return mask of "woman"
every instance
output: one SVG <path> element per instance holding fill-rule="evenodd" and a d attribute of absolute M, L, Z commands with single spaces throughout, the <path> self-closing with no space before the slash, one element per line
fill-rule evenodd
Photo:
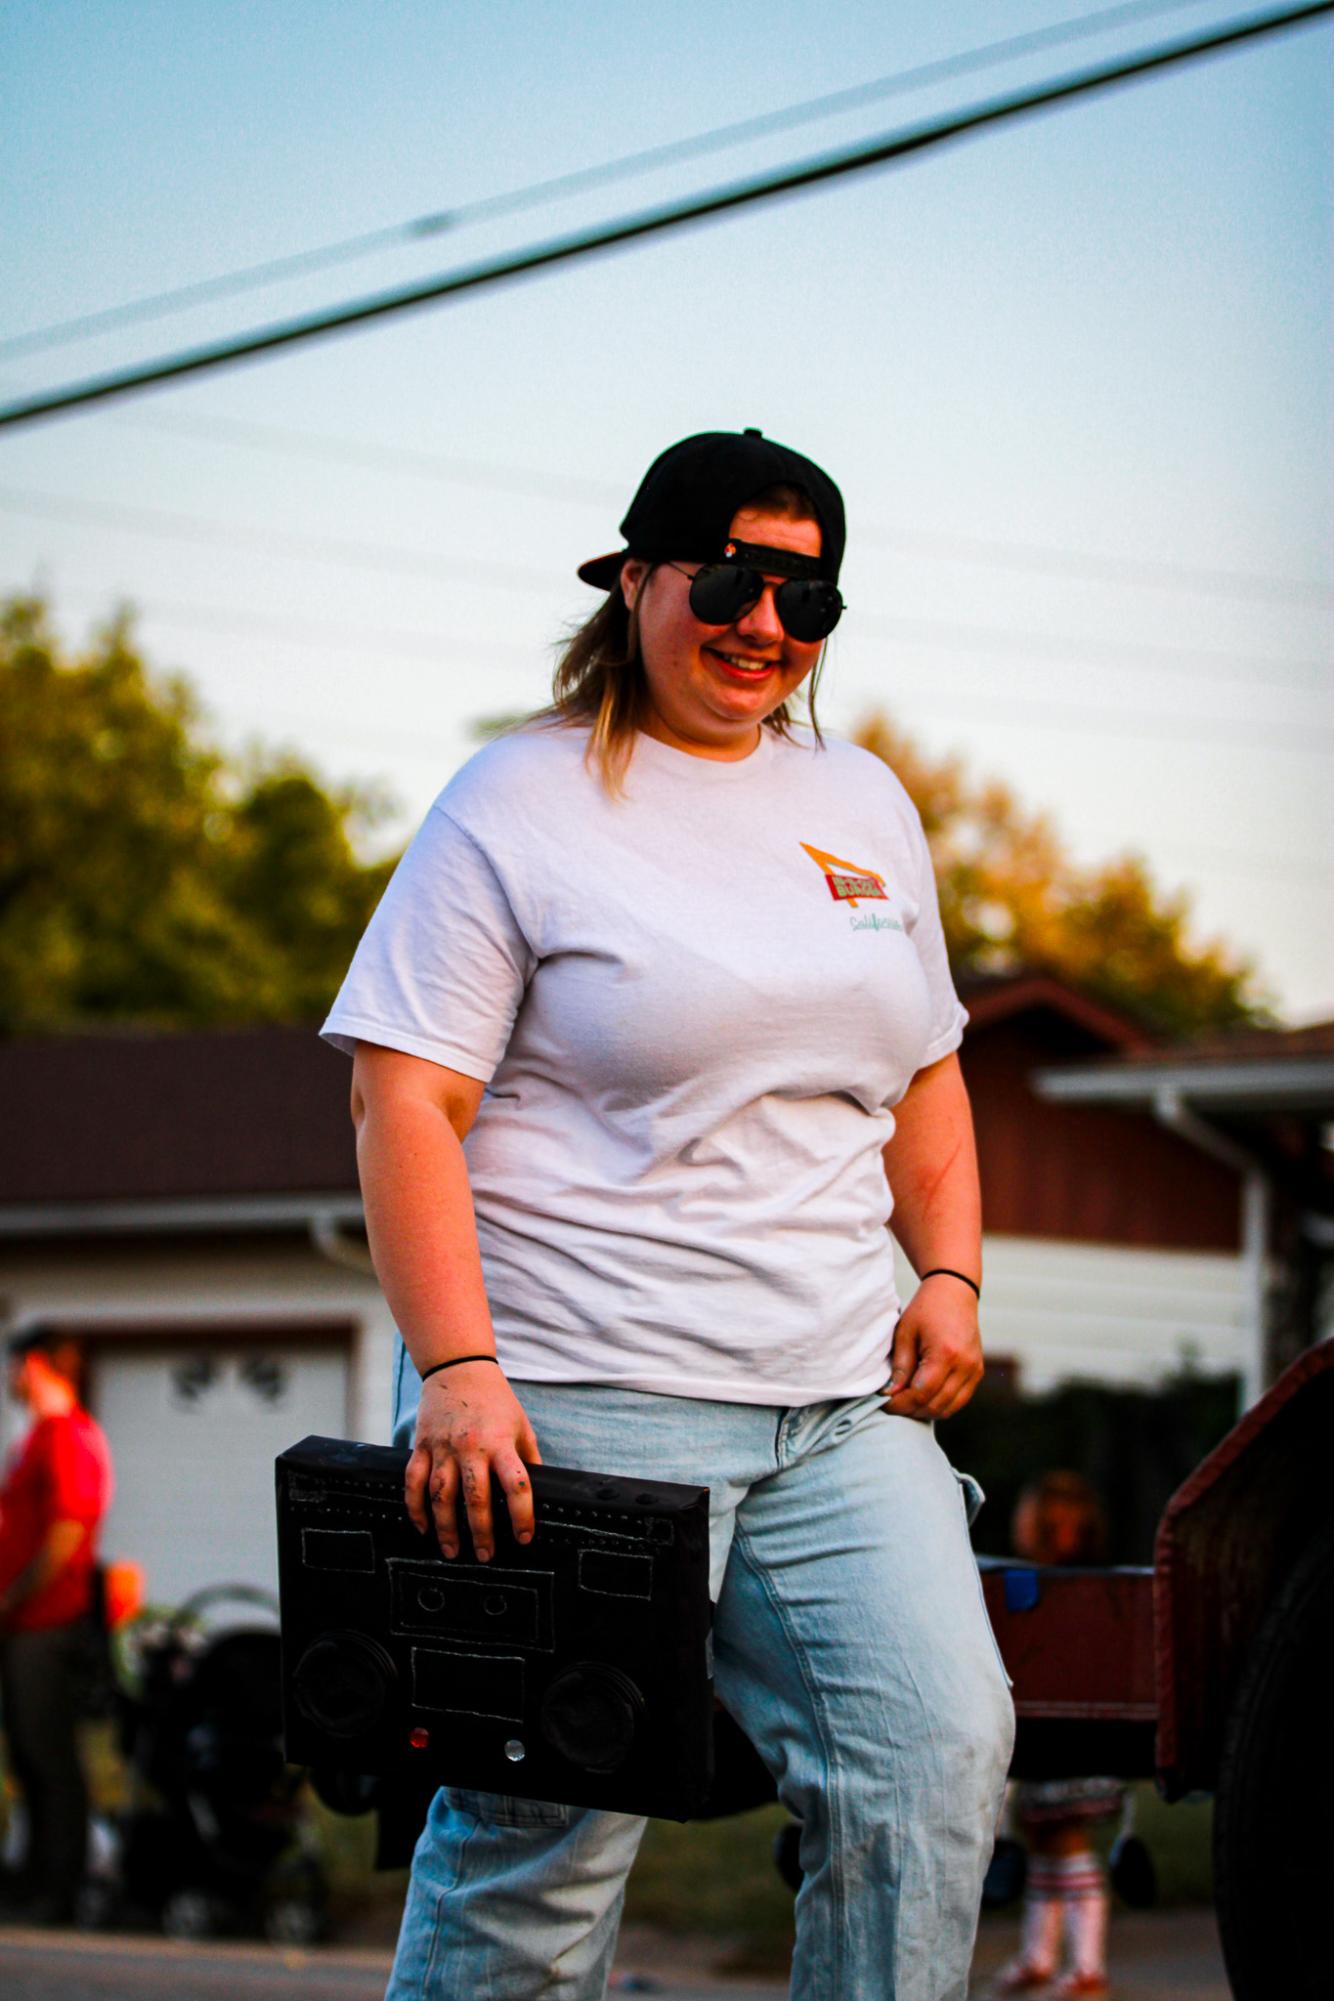
<path fill-rule="evenodd" d="M 981 1376 L 979 1195 L 968 1105 L 955 1054 L 965 1020 L 950 983 L 926 844 L 907 795 L 878 759 L 792 726 L 788 707 L 841 613 L 842 499 L 827 474 L 751 430 L 685 439 L 653 463 L 621 527 L 628 546 L 579 572 L 610 595 L 565 651 L 552 710 L 475 756 L 438 799 L 371 923 L 324 1032 L 355 1055 L 353 1106 L 367 1219 L 377 1270 L 421 1383 L 406 1482 L 408 1512 L 455 1556 L 463 1508 L 479 1559 L 494 1552 L 489 1476 L 496 1475 L 521 1541 L 535 1531 L 527 1468 L 538 1460 L 710 1486 L 717 1692 L 766 1760 L 803 1833 L 792 1992 L 806 2001 L 961 1997 L 1012 1737 L 1012 1712 L 968 1546 L 965 1498 L 927 1423 L 965 1404 Z M 605 1993 L 625 1878 L 643 1828 L 634 1817 L 442 1791 L 417 1851 L 389 1996 L 596 1997 Z M 895 1232 L 922 1281 L 900 1315 L 887 1230 L 892 1188 Z"/>

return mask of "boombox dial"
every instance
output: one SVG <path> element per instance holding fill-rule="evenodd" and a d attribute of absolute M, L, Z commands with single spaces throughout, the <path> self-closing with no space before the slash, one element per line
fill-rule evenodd
<path fill-rule="evenodd" d="M 541 1708 L 541 1729 L 549 1744 L 570 1763 L 592 1772 L 614 1772 L 624 1761 L 633 1746 L 644 1703 L 642 1693 L 630 1678 L 609 1664 L 581 1662 L 560 1673 L 547 1689 Z"/>
<path fill-rule="evenodd" d="M 302 1654 L 292 1675 L 293 1696 L 304 1717 L 320 1730 L 340 1739 L 355 1739 L 369 1735 L 379 1726 L 398 1677 L 391 1655 L 373 1639 L 361 1633 L 344 1631 L 321 1634 Z"/>

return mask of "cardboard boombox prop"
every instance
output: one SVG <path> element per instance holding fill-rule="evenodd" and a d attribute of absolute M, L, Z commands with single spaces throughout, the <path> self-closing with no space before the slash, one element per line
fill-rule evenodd
<path fill-rule="evenodd" d="M 684 1820 L 705 1810 L 712 1778 L 714 1713 L 708 1587 L 708 1489 L 538 1466 L 531 1469 L 537 1532 L 527 1546 L 516 1543 L 499 1488 L 494 1497 L 495 1554 L 479 1564 L 462 1520 L 459 1557 L 444 1560 L 433 1535 L 415 1530 L 403 1502 L 405 1451 L 313 1436 L 283 1452 L 276 1465 L 285 1737 L 288 1759 L 315 1769 L 326 1792 L 375 1780 L 383 1792 L 418 1796 L 437 1785 Z"/>

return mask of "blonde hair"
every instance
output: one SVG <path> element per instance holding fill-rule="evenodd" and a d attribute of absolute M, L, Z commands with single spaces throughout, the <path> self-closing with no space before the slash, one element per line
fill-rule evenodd
<path fill-rule="evenodd" d="M 589 726 L 588 760 L 596 765 L 604 788 L 614 796 L 620 794 L 635 739 L 649 702 L 640 649 L 637 610 L 626 605 L 618 579 L 599 608 L 569 635 L 554 670 L 552 704 L 533 719 L 568 726 Z M 799 488 L 778 484 L 756 495 L 744 511 L 761 509 L 790 519 L 819 521 L 811 502 Z M 764 719 L 764 726 L 783 738 L 792 736 L 791 704 L 785 702 Z M 806 699 L 810 725 L 818 742 L 822 742 L 815 710 L 815 693 L 824 659 L 823 647 L 809 680 Z"/>

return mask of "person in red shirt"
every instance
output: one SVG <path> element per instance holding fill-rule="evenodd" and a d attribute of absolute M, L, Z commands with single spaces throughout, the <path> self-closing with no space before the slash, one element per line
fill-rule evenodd
<path fill-rule="evenodd" d="M 87 1792 L 78 1750 L 80 1680 L 93 1601 L 98 1531 L 112 1495 L 111 1457 L 105 1435 L 81 1405 L 52 1330 L 36 1325 L 14 1336 L 8 1344 L 11 1396 L 29 1408 L 33 1422 L 11 1455 L 0 1489 L 0 1699 L 10 1767 L 22 1788 L 28 1819 L 27 1855 L 14 1890 L 24 1918 L 59 1923 L 72 1917 L 84 1867 L 87 1836 Z"/>

